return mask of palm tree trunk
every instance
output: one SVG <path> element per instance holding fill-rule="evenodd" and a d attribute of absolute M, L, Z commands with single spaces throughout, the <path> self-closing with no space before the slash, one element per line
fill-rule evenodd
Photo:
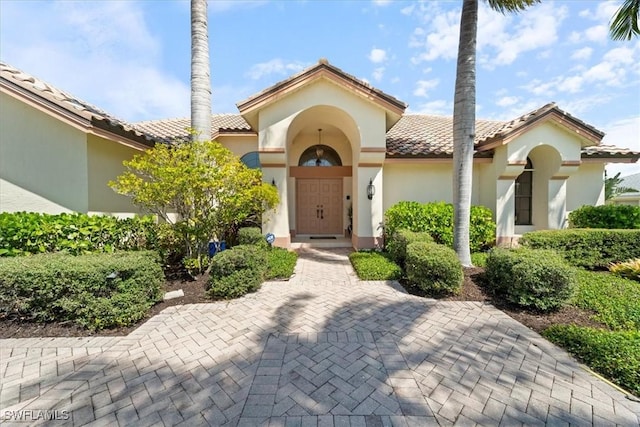
<path fill-rule="evenodd" d="M 194 133 L 192 137 L 193 140 L 211 140 L 211 89 L 208 34 L 207 13 L 207 0 L 191 0 L 191 127 Z"/>
<path fill-rule="evenodd" d="M 454 240 L 454 248 L 463 266 L 471 266 L 470 241 L 470 218 L 475 128 L 476 82 L 476 49 L 478 10 L 478 0 L 464 0 L 461 14 L 460 33 L 456 74 L 453 123 L 453 168 Z"/>

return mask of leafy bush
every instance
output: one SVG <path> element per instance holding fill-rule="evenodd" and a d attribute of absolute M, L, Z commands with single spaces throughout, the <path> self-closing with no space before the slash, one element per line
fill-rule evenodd
<path fill-rule="evenodd" d="M 396 280 L 401 278 L 402 274 L 402 269 L 385 254 L 373 251 L 353 252 L 348 256 L 358 276 L 362 280 Z"/>
<path fill-rule="evenodd" d="M 570 264 L 589 269 L 607 269 L 610 263 L 625 261 L 629 259 L 640 258 L 640 230 L 616 230 L 594 229 L 569 229 L 565 230 L 548 230 L 525 233 L 520 240 L 521 245 L 535 249 L 552 249 L 561 253 Z"/>
<path fill-rule="evenodd" d="M 393 261 L 399 266 L 403 267 L 405 263 L 406 251 L 407 246 L 411 243 L 420 241 L 429 243 L 433 243 L 433 239 L 429 232 L 415 232 L 404 229 L 398 229 L 390 237 L 386 247 L 386 249 Z"/>
<path fill-rule="evenodd" d="M 640 398 L 640 331 L 633 331 L 615 332 L 579 327 L 572 325 L 553 325 L 542 334 L 551 341 L 561 346 L 593 369 Z"/>
<path fill-rule="evenodd" d="M 126 171 L 109 184 L 117 193 L 131 197 L 133 204 L 156 215 L 174 227 L 184 245 L 186 258 L 202 265 L 208 254 L 208 243 L 212 238 L 223 240 L 249 219 L 253 219 L 276 205 L 279 199 L 277 189 L 262 180 L 261 170 L 247 168 L 231 151 L 214 141 L 195 141 L 190 143 L 172 144 L 159 144 L 123 163 Z"/>
<path fill-rule="evenodd" d="M 149 308 L 162 297 L 161 286 L 164 280 L 163 271 L 154 252 L 143 251 L 139 252 L 118 252 L 110 254 L 94 254 L 79 256 L 64 254 L 42 254 L 26 257 L 0 258 L 0 313 L 7 315 L 18 315 L 40 322 L 69 320 L 90 330 L 129 325 L 141 319 Z"/>
<path fill-rule="evenodd" d="M 495 248 L 490 252 L 487 260 L 486 277 L 489 289 L 498 295 L 504 296 L 507 301 L 523 307 L 531 307 L 545 311 L 559 308 L 571 297 L 575 281 L 575 271 L 556 252 L 548 250 L 536 250 L 526 249 L 510 250 Z"/>
<path fill-rule="evenodd" d="M 607 204 L 599 206 L 591 206 L 585 205 L 573 211 L 569 214 L 569 219 L 570 227 L 575 228 L 619 229 L 640 229 L 640 206 L 620 205 Z"/>
<path fill-rule="evenodd" d="M 93 252 L 112 252 L 116 250 L 132 250 L 153 249 L 157 242 L 157 231 L 154 219 L 150 216 L 121 219 L 110 216 L 91 216 L 79 213 L 64 213 L 55 215 L 24 212 L 16 213 L 0 213 L 0 256 L 13 256 L 52 252 L 66 251 L 72 254 L 83 254 Z"/>
<path fill-rule="evenodd" d="M 635 329 L 640 330 L 640 284 L 631 280 L 618 277 L 606 272 L 593 272 L 580 270 L 576 273 L 578 283 L 572 303 L 581 308 L 596 312 L 594 319 L 606 324 L 610 328 L 615 330 L 626 329 Z"/>
<path fill-rule="evenodd" d="M 267 255 L 265 251 L 255 246 L 247 245 L 240 245 L 231 249 L 221 252 L 212 258 L 210 276 L 208 284 L 208 293 L 212 298 L 221 299 L 230 299 L 238 297 L 257 290 L 265 279 L 267 268 Z"/>
<path fill-rule="evenodd" d="M 625 262 L 616 263 L 609 265 L 609 270 L 614 274 L 623 277 L 638 281 L 640 281 L 640 258 L 636 258 Z"/>
<path fill-rule="evenodd" d="M 404 229 L 416 232 L 427 232 L 431 235 L 435 242 L 449 246 L 453 246 L 453 205 L 442 202 L 436 202 L 423 204 L 413 201 L 401 201 L 388 209 L 385 213 L 385 235 L 388 240 L 397 230 Z M 471 206 L 470 235 L 470 246 L 472 251 L 477 251 L 487 248 L 495 242 L 495 223 L 492 219 L 492 213 L 488 208 L 480 206 Z"/>
<path fill-rule="evenodd" d="M 296 252 L 277 247 L 267 248 L 268 267 L 266 275 L 266 279 L 289 279 L 293 274 L 298 256 Z"/>
<path fill-rule="evenodd" d="M 472 264 L 477 267 L 486 267 L 487 257 L 488 259 L 488 253 L 486 252 L 475 252 L 471 254 L 471 256 Z"/>
<path fill-rule="evenodd" d="M 239 229 L 238 234 L 238 241 L 240 245 L 255 245 L 262 248 L 267 248 L 269 245 L 266 240 L 262 233 L 260 228 L 254 227 L 244 227 Z"/>
<path fill-rule="evenodd" d="M 418 289 L 423 292 L 434 295 L 445 294 L 455 294 L 460 292 L 464 278 L 462 267 L 455 252 L 450 248 L 439 244 L 423 242 L 416 242 L 408 245 L 407 249 L 406 264 L 406 272 L 409 285 Z"/>

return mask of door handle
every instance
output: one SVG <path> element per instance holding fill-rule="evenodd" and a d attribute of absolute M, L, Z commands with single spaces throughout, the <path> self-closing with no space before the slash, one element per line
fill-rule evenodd
<path fill-rule="evenodd" d="M 321 216 L 320 219 L 324 219 L 323 212 L 324 214 L 324 209 L 323 205 L 319 206 L 321 207 L 320 214 L 321 212 Z"/>
<path fill-rule="evenodd" d="M 320 208 L 319 210 L 320 206 L 318 205 L 317 204 L 316 217 L 316 218 L 320 218 Z"/>

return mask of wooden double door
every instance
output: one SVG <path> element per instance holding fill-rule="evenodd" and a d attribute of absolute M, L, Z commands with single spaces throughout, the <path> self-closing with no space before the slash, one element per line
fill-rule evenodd
<path fill-rule="evenodd" d="M 342 178 L 336 179 L 304 179 L 300 178 L 296 179 L 297 201 L 297 234 L 322 235 L 343 235 L 343 205 L 342 200 L 343 182 Z"/>

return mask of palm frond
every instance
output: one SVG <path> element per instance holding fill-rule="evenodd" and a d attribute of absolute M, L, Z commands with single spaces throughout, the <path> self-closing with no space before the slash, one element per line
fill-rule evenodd
<path fill-rule="evenodd" d="M 625 0 L 616 13 L 610 25 L 610 37 L 614 40 L 631 40 L 634 35 L 636 36 L 640 35 L 640 29 L 638 25 L 638 19 L 640 12 L 640 0 Z"/>
<path fill-rule="evenodd" d="M 508 13 L 517 12 L 521 11 L 534 4 L 538 3 L 542 0 L 486 0 L 492 9 L 499 12 L 504 14 Z"/>

